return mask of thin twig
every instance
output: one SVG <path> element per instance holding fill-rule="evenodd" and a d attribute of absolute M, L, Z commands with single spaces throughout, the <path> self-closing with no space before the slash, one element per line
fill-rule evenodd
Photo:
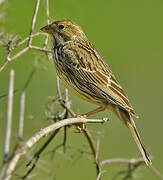
<path fill-rule="evenodd" d="M 29 37 L 27 37 L 23 40 L 18 43 L 16 47 L 18 47 L 23 44 L 27 41 L 29 41 L 30 37 L 32 38 L 38 36 L 42 35 L 46 36 L 46 33 L 36 33 L 34 34 L 33 34 Z"/>
<path fill-rule="evenodd" d="M 22 91 L 20 99 L 20 110 L 19 121 L 18 134 L 18 138 L 21 140 L 23 138 L 23 134 L 24 122 L 24 117 L 25 105 L 25 101 L 26 95 L 25 91 Z"/>
<path fill-rule="evenodd" d="M 20 56 L 27 52 L 27 51 L 31 48 L 27 47 L 23 49 L 16 54 L 14 56 L 10 57 L 7 58 L 8 62 L 9 64 L 9 62 L 14 60 L 18 58 Z"/>
<path fill-rule="evenodd" d="M 46 50 L 46 49 L 35 46 L 31 45 L 30 48 L 30 49 L 34 49 L 42 52 L 48 53 L 52 53 L 51 50 Z"/>
<path fill-rule="evenodd" d="M 69 109 L 69 105 L 68 105 L 63 102 L 62 101 L 61 99 L 60 103 L 62 106 L 62 107 L 66 109 L 71 116 L 72 117 L 76 117 L 76 115 L 71 109 L 70 107 Z M 103 118 L 104 122 L 106 121 L 104 120 Z"/>
<path fill-rule="evenodd" d="M 0 67 L 0 72 L 6 67 L 9 62 L 7 59 Z"/>
<path fill-rule="evenodd" d="M 63 152 L 66 153 L 66 149 L 67 135 L 67 127 L 65 125 L 64 129 L 64 133 L 63 146 Z"/>
<path fill-rule="evenodd" d="M 135 178 L 134 177 L 134 173 L 138 167 L 139 167 L 143 164 L 144 164 L 143 160 L 142 162 L 138 162 L 133 164 L 128 163 L 127 166 L 128 164 L 127 169 L 128 170 L 124 170 L 117 173 L 115 177 L 116 178 L 121 175 L 126 175 L 121 179 L 126 180 Z"/>
<path fill-rule="evenodd" d="M 71 109 L 68 101 L 66 104 L 62 98 L 60 87 L 59 78 L 57 75 L 57 92 L 60 103 L 63 107 L 64 108 L 67 110 L 72 117 L 75 117 L 76 115 Z M 69 90 L 65 90 L 67 91 L 65 95 L 67 96 L 66 98 L 68 98 L 68 91 Z"/>
<path fill-rule="evenodd" d="M 52 150 L 52 158 L 54 158 L 56 151 L 61 147 L 62 147 L 62 146 L 65 147 L 65 136 L 64 136 L 64 138 L 62 143 L 58 145 Z M 66 126 L 64 126 L 64 129 Z M 64 134 L 65 135 L 65 134 Z"/>
<path fill-rule="evenodd" d="M 32 42 L 32 37 L 31 37 L 34 31 L 35 23 L 36 23 L 36 19 L 39 7 L 40 1 L 41 0 L 37 0 L 36 3 L 36 4 L 33 17 L 32 22 L 30 33 L 29 37 L 28 46 L 29 48 L 31 46 Z"/>
<path fill-rule="evenodd" d="M 9 77 L 9 81 L 8 96 L 7 112 L 6 125 L 5 135 L 4 146 L 4 161 L 7 161 L 9 156 L 10 146 L 11 131 L 12 127 L 12 118 L 13 102 L 14 86 L 14 71 L 12 68 L 10 71 Z"/>
<path fill-rule="evenodd" d="M 94 158 L 96 158 L 96 147 L 93 139 L 91 135 L 87 129 L 85 129 L 84 128 L 83 133 L 87 139 L 93 153 Z"/>
<path fill-rule="evenodd" d="M 126 158 L 116 158 L 104 160 L 101 162 L 101 166 L 106 165 L 104 164 L 117 163 L 128 163 L 132 164 L 140 162 L 143 162 L 143 158 L 141 157 L 139 158 L 128 159 Z"/>
<path fill-rule="evenodd" d="M 142 157 L 140 158 L 135 158 L 131 159 L 123 158 L 119 158 L 107 159 L 100 162 L 99 163 L 99 168 L 100 166 L 99 173 L 98 172 L 97 176 L 96 180 L 100 180 L 102 175 L 105 171 L 102 171 L 102 169 L 103 165 L 107 164 L 116 163 L 126 163 L 130 165 L 132 164 L 136 164 L 138 165 L 136 166 L 130 170 L 130 168 L 128 171 L 124 171 L 127 173 L 126 178 L 126 179 L 131 176 L 131 172 L 132 174 L 134 170 L 140 165 L 142 164 L 137 164 L 138 163 L 143 163 L 144 165 L 144 161 Z"/>
<path fill-rule="evenodd" d="M 68 89 L 66 87 L 65 90 L 65 100 L 68 104 L 69 100 L 68 93 Z"/>
<path fill-rule="evenodd" d="M 102 172 L 103 174 L 101 163 L 100 165 L 99 156 L 99 151 L 100 141 L 98 137 L 97 141 L 96 152 L 95 160 L 96 164 L 97 174 L 96 180 L 100 180 L 101 178 Z"/>
<path fill-rule="evenodd" d="M 67 126 L 65 126 L 64 128 L 64 132 L 63 147 L 63 152 L 65 153 L 66 152 L 66 148 L 67 136 Z M 65 103 L 68 108 L 71 109 L 71 102 L 69 101 L 68 90 L 66 87 L 65 92 Z M 65 118 L 68 118 L 69 116 L 69 112 L 66 108 L 65 114 Z"/>
<path fill-rule="evenodd" d="M 4 65 L 3 63 L 0 68 L 0 72 L 5 68 L 8 63 L 14 60 L 29 50 L 29 47 L 28 47 L 24 48 L 24 49 L 20 51 L 15 55 L 14 55 L 11 59 L 8 55 L 5 62 L 4 61 Z"/>
<path fill-rule="evenodd" d="M 95 158 L 96 162 L 100 163 L 99 162 L 99 151 L 100 141 L 98 137 L 97 141 L 96 150 L 96 154 Z"/>
<path fill-rule="evenodd" d="M 21 140 L 23 136 L 24 119 L 24 115 L 25 105 L 26 92 L 25 92 L 33 76 L 36 71 L 36 67 L 34 67 L 34 68 L 30 73 L 21 92 L 20 103 L 20 110 L 19 123 L 18 132 L 18 136 L 19 140 Z"/>
<path fill-rule="evenodd" d="M 57 75 L 57 92 L 59 100 L 62 100 L 62 97 L 60 88 L 59 77 Z"/>
<path fill-rule="evenodd" d="M 49 17 L 49 0 L 46 0 L 46 20 L 47 24 L 50 24 Z M 48 40 L 48 34 L 46 34 L 45 42 L 44 43 L 43 48 L 44 50 L 47 46 Z"/>
<path fill-rule="evenodd" d="M 96 148 L 95 143 L 91 135 L 87 129 L 85 129 L 84 128 L 83 133 L 88 141 L 89 144 L 93 154 L 95 160 L 97 172 L 97 176 L 101 171 L 101 166 L 99 162 L 97 149 Z"/>
<path fill-rule="evenodd" d="M 49 0 L 46 0 L 46 20 L 48 25 L 50 22 L 50 21 L 49 18 L 50 20 L 49 16 L 50 18 L 49 13 Z"/>
<path fill-rule="evenodd" d="M 32 71 L 30 73 L 28 77 L 22 90 L 23 91 L 25 91 L 27 88 L 29 84 L 32 79 L 34 74 L 36 71 L 36 67 L 34 67 Z"/>
<path fill-rule="evenodd" d="M 40 151 L 37 151 L 34 155 L 32 159 L 27 165 L 28 166 L 26 167 L 31 166 L 30 168 L 22 178 L 22 179 L 26 179 L 27 177 L 33 170 L 35 168 L 40 156 L 40 155 L 45 149 L 54 138 L 58 133 L 60 131 L 60 127 L 59 129 L 55 130 L 48 139 L 39 150 Z"/>

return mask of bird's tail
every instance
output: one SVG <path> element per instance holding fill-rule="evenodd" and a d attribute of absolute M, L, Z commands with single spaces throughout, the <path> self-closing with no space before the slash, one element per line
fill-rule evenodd
<path fill-rule="evenodd" d="M 112 108 L 112 110 L 124 123 L 128 128 L 134 139 L 142 155 L 144 160 L 147 165 L 151 165 L 152 164 L 149 153 L 148 153 L 143 144 L 139 134 L 137 130 L 136 126 L 129 112 L 125 110 L 118 107 L 114 108 Z"/>

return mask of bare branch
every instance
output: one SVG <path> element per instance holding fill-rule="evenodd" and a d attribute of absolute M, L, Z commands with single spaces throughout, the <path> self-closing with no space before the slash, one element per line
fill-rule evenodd
<path fill-rule="evenodd" d="M 26 52 L 31 48 L 27 47 L 23 49 L 16 54 L 12 57 L 10 58 L 9 56 L 7 59 L 8 63 L 11 61 L 16 59 L 20 56 Z"/>
<path fill-rule="evenodd" d="M 132 164 L 140 162 L 144 162 L 142 157 L 138 158 L 129 159 L 125 158 L 116 158 L 104 160 L 101 162 L 101 166 L 106 165 L 104 164 L 117 163 L 128 163 Z"/>
<path fill-rule="evenodd" d="M 53 53 L 49 50 L 44 49 L 46 48 L 41 48 L 36 46 L 32 46 L 31 44 L 30 49 L 35 49 L 42 52 L 49 53 Z"/>
<path fill-rule="evenodd" d="M 23 88 L 22 91 L 25 91 L 27 88 L 29 84 L 32 79 L 33 76 L 36 71 L 36 67 L 34 67 L 32 71 L 31 71 L 29 75 Z"/>
<path fill-rule="evenodd" d="M 63 146 L 63 152 L 65 153 L 66 152 L 66 148 L 67 136 L 67 127 L 65 125 L 64 129 L 64 133 Z"/>
<path fill-rule="evenodd" d="M 47 24 L 50 24 L 49 17 L 49 0 L 46 0 L 46 20 Z M 47 46 L 48 40 L 48 34 L 46 34 L 45 42 L 44 43 L 43 48 L 44 50 Z"/>
<path fill-rule="evenodd" d="M 9 61 L 6 60 L 0 67 L 0 72 L 4 69 L 9 62 Z"/>
<path fill-rule="evenodd" d="M 30 49 L 34 49 L 42 52 L 45 52 L 47 56 L 47 53 L 51 53 L 51 51 L 46 49 L 47 44 L 48 42 L 48 38 L 47 34 L 43 33 L 39 33 L 33 34 L 36 21 L 38 11 L 40 3 L 40 0 L 37 0 L 36 3 L 35 9 L 32 21 L 31 29 L 30 32 L 29 37 L 26 38 L 22 41 L 18 43 L 15 47 L 11 48 L 10 49 L 10 44 L 8 44 L 8 54 L 5 61 L 0 67 L 0 72 L 6 67 L 8 63 L 16 59 L 25 53 Z M 38 36 L 40 35 L 45 35 L 46 37 L 43 48 L 37 47 L 39 46 L 34 46 L 32 45 L 32 41 L 33 37 Z M 27 47 L 26 47 L 11 57 L 11 52 L 17 47 L 25 43 L 27 40 L 28 42 L 28 43 Z M 50 1 L 46 0 L 46 9 L 47 21 L 49 24 L 49 2 Z"/>
<path fill-rule="evenodd" d="M 68 93 L 68 89 L 66 87 L 65 92 L 65 101 L 68 102 L 69 100 Z"/>
<path fill-rule="evenodd" d="M 83 133 L 88 141 L 89 144 L 91 149 L 92 150 L 96 165 L 97 172 L 97 176 L 100 172 L 101 175 L 101 165 L 99 161 L 98 155 L 98 151 L 97 150 L 93 139 L 91 135 L 87 129 L 85 129 L 84 128 Z M 100 180 L 100 178 L 98 179 Z"/>
<path fill-rule="evenodd" d="M 51 23 L 50 22 L 50 21 L 49 18 L 50 20 L 49 15 L 49 0 L 46 0 L 46 16 L 47 24 Z"/>
<path fill-rule="evenodd" d="M 33 16 L 31 28 L 29 37 L 28 46 L 29 48 L 31 46 L 32 42 L 32 37 L 31 37 L 34 31 L 34 27 L 36 22 L 36 19 L 39 7 L 40 1 L 41 0 L 37 0 L 36 3 L 34 14 Z"/>
<path fill-rule="evenodd" d="M 39 51 L 47 53 L 51 53 L 51 51 L 50 50 L 46 50 L 46 49 L 35 46 L 30 45 L 32 46 L 28 47 L 26 47 L 13 56 L 11 57 L 9 56 L 7 57 L 5 62 L 3 62 L 5 63 L 0 66 L 0 72 L 5 68 L 8 63 L 16 59 L 25 53 L 30 49 L 34 49 Z"/>
<path fill-rule="evenodd" d="M 38 161 L 40 157 L 40 155 L 45 149 L 54 138 L 58 133 L 60 131 L 60 127 L 59 129 L 55 130 L 48 139 L 39 150 L 40 151 L 37 151 L 34 155 L 32 159 L 27 165 L 27 167 L 31 166 L 24 176 L 23 175 L 22 179 L 28 178 L 27 177 L 33 170 L 35 168 Z"/>
<path fill-rule="evenodd" d="M 66 138 L 64 138 L 68 136 L 65 136 L 65 131 L 64 133 L 64 137 L 63 142 L 55 147 L 52 151 L 52 158 L 54 158 L 56 151 L 63 146 L 64 150 L 63 148 L 63 152 L 65 152 L 65 148 Z M 64 131 L 65 129 L 65 128 L 68 126 L 64 126 Z"/>
<path fill-rule="evenodd" d="M 60 88 L 59 77 L 57 75 L 57 92 L 59 100 L 62 100 L 62 97 Z"/>
<path fill-rule="evenodd" d="M 16 47 L 17 47 L 23 44 L 27 41 L 29 41 L 30 37 L 33 38 L 34 37 L 42 35 L 46 36 L 46 33 L 36 33 L 34 34 L 33 34 L 29 37 L 26 37 L 25 39 L 18 43 Z"/>
<path fill-rule="evenodd" d="M 24 120 L 24 116 L 25 104 L 25 99 L 26 95 L 25 91 L 22 91 L 20 99 L 20 110 L 19 121 L 18 134 L 18 138 L 21 139 L 22 139 L 23 135 Z"/>
<path fill-rule="evenodd" d="M 102 171 L 102 169 L 103 165 L 107 164 L 116 163 L 126 163 L 130 165 L 132 164 L 136 164 L 137 164 L 136 166 L 132 169 L 130 171 L 130 169 L 124 172 L 128 174 L 127 175 L 125 179 L 127 179 L 129 175 L 130 177 L 132 172 L 133 174 L 133 172 L 137 167 L 141 165 L 142 164 L 138 164 L 137 163 L 143 163 L 144 165 L 144 161 L 142 157 L 140 158 L 135 158 L 131 159 L 123 158 L 116 158 L 104 160 L 98 163 L 100 164 L 99 167 L 100 167 L 99 172 L 97 176 L 96 180 L 100 180 L 102 175 L 105 171 Z"/>
<path fill-rule="evenodd" d="M 10 71 L 9 77 L 9 81 L 8 96 L 7 112 L 6 125 L 6 127 L 4 145 L 4 161 L 7 161 L 9 156 L 10 146 L 11 128 L 12 130 L 12 118 L 13 102 L 14 86 L 14 71 L 12 68 Z"/>
<path fill-rule="evenodd" d="M 48 135 L 49 133 L 54 131 L 65 126 L 74 124 L 79 123 L 103 123 L 104 121 L 105 120 L 94 119 L 76 118 L 69 118 L 55 123 L 43 129 L 42 129 L 33 136 L 27 141 L 23 144 L 18 147 L 15 151 L 5 171 L 1 171 L 0 176 L 4 180 L 8 180 L 10 179 L 13 172 L 20 157 L 23 155 L 32 147 L 43 137 Z M 3 174 L 3 175 L 1 174 L 2 172 Z"/>
<path fill-rule="evenodd" d="M 27 81 L 26 81 L 21 93 L 20 102 L 20 110 L 19 121 L 18 134 L 18 138 L 21 139 L 22 139 L 23 135 L 24 118 L 25 103 L 26 93 L 27 92 L 25 92 L 33 76 L 36 71 L 36 70 L 35 66 L 34 68 L 30 73 L 27 79 Z"/>

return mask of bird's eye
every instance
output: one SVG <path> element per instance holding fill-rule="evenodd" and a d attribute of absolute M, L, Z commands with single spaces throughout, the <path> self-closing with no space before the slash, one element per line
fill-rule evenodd
<path fill-rule="evenodd" d="M 59 29 L 64 29 L 64 26 L 63 25 L 59 25 Z"/>

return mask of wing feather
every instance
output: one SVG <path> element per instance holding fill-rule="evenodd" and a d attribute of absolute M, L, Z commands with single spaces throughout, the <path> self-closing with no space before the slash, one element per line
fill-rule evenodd
<path fill-rule="evenodd" d="M 78 82 L 83 84 L 87 92 L 89 91 L 92 96 L 97 96 L 103 100 L 112 103 L 116 104 L 130 112 L 131 112 L 132 115 L 137 116 L 128 99 L 128 98 L 122 88 L 117 81 L 111 71 L 109 66 L 98 52 L 90 43 L 88 44 L 81 43 L 77 42 L 71 42 L 64 47 L 63 46 L 63 51 L 66 57 L 66 59 L 67 67 L 71 69 L 73 74 Z"/>

